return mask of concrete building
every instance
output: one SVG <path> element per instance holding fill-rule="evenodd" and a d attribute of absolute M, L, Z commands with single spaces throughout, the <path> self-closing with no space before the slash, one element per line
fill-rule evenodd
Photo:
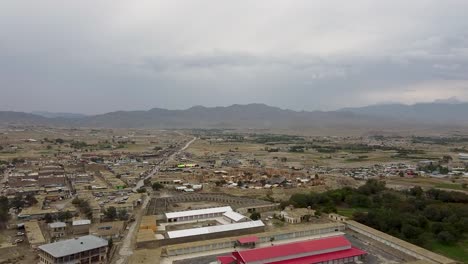
<path fill-rule="evenodd" d="M 89 230 L 91 225 L 91 221 L 87 219 L 82 219 L 80 220 L 74 220 L 72 223 L 72 229 L 73 235 L 80 235 L 89 234 Z"/>
<path fill-rule="evenodd" d="M 66 227 L 67 227 L 66 223 L 62 222 L 55 222 L 53 223 L 49 223 L 48 225 L 50 237 L 53 239 L 64 237 L 66 234 Z"/>
<path fill-rule="evenodd" d="M 108 241 L 98 237 L 90 235 L 77 238 L 66 240 L 39 246 L 39 264 L 67 263 L 68 264 L 103 264 L 107 263 Z"/>
<path fill-rule="evenodd" d="M 283 217 L 286 222 L 292 224 L 297 224 L 306 221 L 311 217 L 315 215 L 315 210 L 304 208 L 294 208 L 288 207 L 283 211 L 281 213 L 281 217 Z"/>
<path fill-rule="evenodd" d="M 223 219 L 230 223 L 236 223 L 248 221 L 249 219 L 243 215 L 233 211 L 229 211 L 223 214 Z"/>
<path fill-rule="evenodd" d="M 327 238 L 304 241 L 254 249 L 233 252 L 229 255 L 218 257 L 218 263 L 225 264 L 249 264 L 272 263 L 280 264 L 319 263 L 355 263 L 368 253 L 352 246 L 351 244 L 344 236 L 336 236 Z"/>
<path fill-rule="evenodd" d="M 237 231 L 249 229 L 264 228 L 265 226 L 261 220 L 256 220 L 258 221 L 253 221 L 238 223 L 222 225 L 196 228 L 182 230 L 172 231 L 167 232 L 167 234 L 170 239 L 177 238 L 182 238 L 195 237 L 208 234 L 221 233 L 233 231 Z"/>
<path fill-rule="evenodd" d="M 179 222 L 186 221 L 197 220 L 216 217 L 222 217 L 224 213 L 228 212 L 229 211 L 233 211 L 231 207 L 230 206 L 226 206 L 224 207 L 219 207 L 203 209 L 195 210 L 181 211 L 177 212 L 165 213 L 165 216 L 167 220 L 167 222 Z"/>

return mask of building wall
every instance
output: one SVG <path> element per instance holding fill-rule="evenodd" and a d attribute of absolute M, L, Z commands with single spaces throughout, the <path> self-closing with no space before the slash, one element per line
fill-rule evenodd
<path fill-rule="evenodd" d="M 438 255 L 434 253 L 421 248 L 423 251 L 427 251 L 427 254 L 422 254 L 412 249 L 411 247 L 418 247 L 406 242 L 402 241 L 402 243 L 397 243 L 393 241 L 386 239 L 386 237 L 379 235 L 380 231 L 376 230 L 374 231 L 376 232 L 368 231 L 374 229 L 367 227 L 370 229 L 366 230 L 361 228 L 359 223 L 355 224 L 354 225 L 354 221 L 346 221 L 346 227 L 358 233 L 368 237 L 372 239 L 382 243 L 397 250 L 407 254 L 418 259 L 427 261 L 430 263 L 443 264 L 456 263 L 456 262 L 441 256 L 439 256 L 447 260 L 444 261 L 440 261 L 434 258 L 430 257 L 430 255 Z M 405 246 L 406 243 L 410 246 Z M 385 234 L 389 237 L 390 235 Z"/>
<path fill-rule="evenodd" d="M 84 225 L 72 226 L 72 230 L 74 235 L 84 235 L 89 234 L 90 225 L 86 224 L 88 225 Z"/>
<path fill-rule="evenodd" d="M 273 236 L 275 242 L 276 241 L 285 240 L 297 238 L 317 235 L 321 235 L 334 232 L 343 231 L 345 230 L 345 225 L 337 223 L 336 225 L 322 228 L 315 228 L 311 225 L 310 227 L 299 230 L 287 232 L 281 232 L 274 234 L 260 233 L 255 235 L 259 238 L 258 243 L 269 243 Z M 235 244 L 235 240 L 230 241 L 206 241 L 206 243 L 197 245 L 185 244 L 179 247 L 173 249 L 169 248 L 166 248 L 167 255 L 170 256 L 189 254 L 200 252 L 229 248 L 233 248 Z M 219 237 L 229 237 L 230 235 L 234 237 L 243 235 L 241 234 L 235 234 L 238 232 L 234 232 L 229 235 L 224 235 Z"/>
<path fill-rule="evenodd" d="M 70 264 L 81 264 L 85 263 L 102 264 L 107 264 L 107 256 L 108 246 L 87 251 L 85 251 L 75 254 L 58 258 L 56 258 L 45 252 L 39 249 L 38 253 L 39 257 L 39 264 L 65 263 Z"/>

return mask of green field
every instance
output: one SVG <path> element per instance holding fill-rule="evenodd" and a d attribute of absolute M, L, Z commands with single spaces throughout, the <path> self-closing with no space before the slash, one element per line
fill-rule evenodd
<path fill-rule="evenodd" d="M 437 253 L 439 253 L 450 258 L 460 261 L 464 263 L 468 263 L 468 239 L 466 239 L 454 245 L 445 245 L 435 241 L 431 243 L 431 250 Z"/>
<path fill-rule="evenodd" d="M 462 186 L 461 185 L 461 184 L 444 183 L 438 183 L 434 185 L 434 187 L 439 188 L 451 189 L 456 190 L 463 190 Z"/>
<path fill-rule="evenodd" d="M 351 218 L 355 212 L 365 212 L 369 210 L 365 208 L 337 208 L 338 214 Z"/>

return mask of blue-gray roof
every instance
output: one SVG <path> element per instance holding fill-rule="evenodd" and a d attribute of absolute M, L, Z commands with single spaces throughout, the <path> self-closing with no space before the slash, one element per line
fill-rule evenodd
<path fill-rule="evenodd" d="M 99 237 L 91 235 L 87 235 L 73 239 L 66 240 L 48 244 L 39 246 L 39 250 L 40 249 L 51 255 L 56 258 L 66 256 L 73 254 L 106 246 L 108 245 L 108 241 Z"/>

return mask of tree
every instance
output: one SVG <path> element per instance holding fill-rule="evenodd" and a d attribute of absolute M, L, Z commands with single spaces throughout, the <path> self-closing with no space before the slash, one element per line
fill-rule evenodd
<path fill-rule="evenodd" d="M 151 180 L 149 179 L 144 179 L 143 183 L 144 183 L 145 186 L 150 186 L 151 184 Z"/>
<path fill-rule="evenodd" d="M 142 187 L 143 188 L 140 188 L 136 191 L 139 193 L 146 193 L 146 188 Z"/>
<path fill-rule="evenodd" d="M 152 184 L 152 189 L 156 191 L 160 190 L 160 189 L 164 188 L 164 184 L 163 186 L 161 183 L 156 182 Z"/>
<path fill-rule="evenodd" d="M 114 220 L 117 216 L 117 211 L 115 207 L 111 206 L 105 210 L 104 214 L 106 219 L 110 220 Z"/>
<path fill-rule="evenodd" d="M 44 217 L 44 219 L 46 223 L 50 223 L 54 221 L 54 218 L 53 217 L 50 213 L 46 213 Z"/>
<path fill-rule="evenodd" d="M 55 142 L 59 144 L 62 144 L 66 141 L 62 140 L 64 139 L 59 138 L 55 139 Z"/>
<path fill-rule="evenodd" d="M 414 187 L 410 189 L 410 194 L 417 197 L 421 197 L 424 192 L 422 188 L 419 186 L 414 186 Z"/>
<path fill-rule="evenodd" d="M 445 244 L 450 244 L 456 241 L 455 237 L 449 232 L 447 231 L 442 231 L 437 235 L 437 239 L 441 242 Z"/>
<path fill-rule="evenodd" d="M 65 221 L 72 218 L 73 217 L 71 213 L 72 212 L 69 212 L 68 210 L 64 212 L 59 212 L 58 215 L 58 219 L 61 221 Z"/>
<path fill-rule="evenodd" d="M 112 249 L 113 243 L 113 241 L 112 236 L 108 241 L 108 245 L 109 249 Z M 109 252 L 112 250 L 107 251 Z"/>
<path fill-rule="evenodd" d="M 24 202 L 22 196 L 23 195 L 18 194 L 11 200 L 10 205 L 10 207 L 15 208 L 20 208 L 24 207 Z"/>
<path fill-rule="evenodd" d="M 0 227 L 3 228 L 5 227 L 10 217 L 9 212 L 9 203 L 8 198 L 4 196 L 0 196 Z"/>
<path fill-rule="evenodd" d="M 34 195 L 32 194 L 27 194 L 25 198 L 25 201 L 30 205 L 34 205 L 38 203 L 38 202 Z"/>
<path fill-rule="evenodd" d="M 253 212 L 250 216 L 251 219 L 255 221 L 256 220 L 260 220 L 261 218 L 261 214 L 258 212 Z"/>
<path fill-rule="evenodd" d="M 118 219 L 121 220 L 128 220 L 129 216 L 127 211 L 126 209 L 122 209 L 118 211 Z"/>

